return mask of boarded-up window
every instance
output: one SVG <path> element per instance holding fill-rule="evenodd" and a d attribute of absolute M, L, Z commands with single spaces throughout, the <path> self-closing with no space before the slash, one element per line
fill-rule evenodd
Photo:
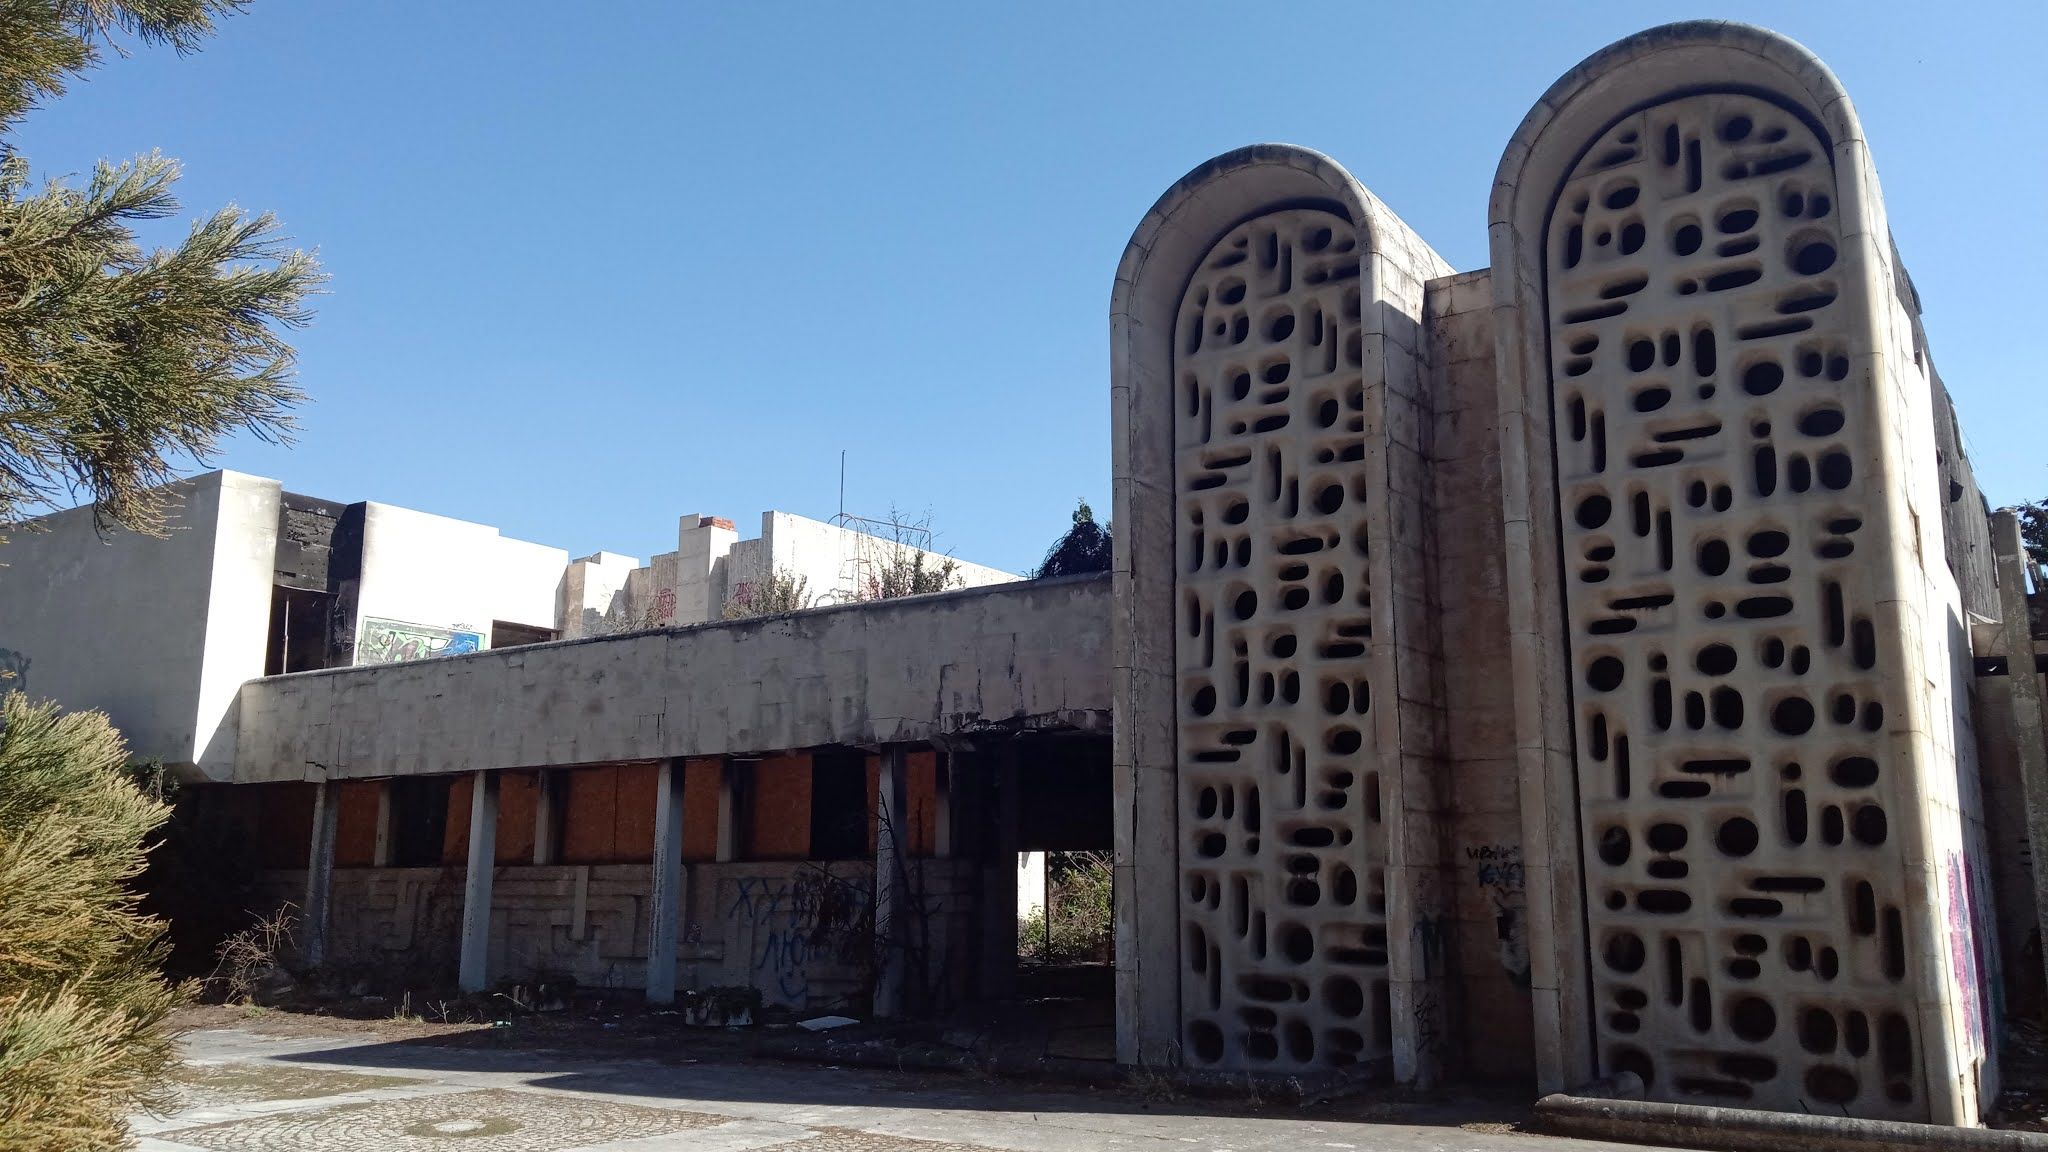
<path fill-rule="evenodd" d="M 577 767 L 566 771 L 562 795 L 561 861 L 571 864 L 638 863 L 652 861 L 654 809 L 658 780 L 656 764 L 639 763 Z"/>
<path fill-rule="evenodd" d="M 802 860 L 810 857 L 812 825 L 812 757 L 802 753 L 761 759 L 750 764 L 746 801 L 744 860 Z"/>
<path fill-rule="evenodd" d="M 538 796 L 538 773 L 523 771 L 504 771 L 499 773 L 499 806 L 493 860 L 498 865 L 530 863 L 533 855 L 535 818 Z M 455 780 L 450 792 L 450 807 L 443 853 L 443 863 L 466 865 L 473 776 L 466 775 Z"/>
<path fill-rule="evenodd" d="M 375 857 L 376 831 L 381 783 L 374 781 L 345 781 L 337 786 L 337 822 L 334 864 L 338 867 L 366 867 L 373 864 Z"/>
<path fill-rule="evenodd" d="M 683 859 L 692 862 L 715 860 L 718 828 L 718 802 L 722 763 L 718 758 L 688 760 L 685 766 L 683 800 Z"/>

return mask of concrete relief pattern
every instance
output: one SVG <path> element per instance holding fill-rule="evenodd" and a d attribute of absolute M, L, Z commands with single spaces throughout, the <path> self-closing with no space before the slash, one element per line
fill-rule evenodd
<path fill-rule="evenodd" d="M 1798 116 L 1753 95 L 1703 94 L 1654 106 L 1619 121 L 1586 151 L 1556 200 L 1546 239 L 1551 379 L 1576 732 L 1597 1045 L 1604 1070 L 1638 1072 L 1657 1098 L 1839 1114 L 1925 1118 L 1927 1107 L 1906 957 L 1928 944 L 1907 939 L 1901 828 L 1917 797 L 1903 767 L 1886 759 L 1886 685 L 1904 675 L 1897 643 L 1878 623 L 1871 573 L 1882 565 L 1869 524 L 1883 515 L 1878 466 L 1851 446 L 1870 442 L 1867 365 L 1851 364 L 1849 346 L 1870 344 L 1844 291 L 1840 208 L 1829 146 Z"/>
<path fill-rule="evenodd" d="M 1205 255 L 1182 298 L 1175 341 L 1176 574 L 1183 1035 L 1186 1056 L 1194 1065 L 1283 1070 L 1346 1064 L 1388 1052 L 1390 1022 L 1381 787 L 1370 722 L 1367 501 L 1385 497 L 1364 487 L 1365 428 L 1360 323 L 1360 246 L 1353 227 L 1334 214 L 1302 208 L 1261 216 L 1232 230 Z"/>

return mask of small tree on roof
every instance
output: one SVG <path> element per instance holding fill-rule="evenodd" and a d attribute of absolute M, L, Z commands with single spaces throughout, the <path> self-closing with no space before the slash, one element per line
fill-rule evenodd
<path fill-rule="evenodd" d="M 1095 522 L 1091 506 L 1084 499 L 1078 499 L 1069 529 L 1050 549 L 1034 576 L 1041 577 L 1060 576 L 1108 571 L 1111 566 L 1113 546 L 1110 528 Z"/>

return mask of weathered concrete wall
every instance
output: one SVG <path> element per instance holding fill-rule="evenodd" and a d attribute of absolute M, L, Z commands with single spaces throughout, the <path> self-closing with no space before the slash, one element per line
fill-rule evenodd
<path fill-rule="evenodd" d="M 0 688 L 20 688 L 70 707 L 105 710 L 139 758 L 161 758 L 168 765 L 224 775 L 232 762 L 235 729 L 228 714 L 243 681 L 262 674 L 279 511 L 280 485 L 260 478 L 222 470 L 172 485 L 169 536 L 159 539 L 118 530 L 99 535 L 89 507 L 44 516 L 11 536 L 0 562 L 0 667 L 17 673 Z"/>
<path fill-rule="evenodd" d="M 1977 954 L 1975 798 L 1960 661 L 1961 599 L 1945 559 L 1933 385 L 1914 333 L 1863 134 L 1837 81 L 1804 48 L 1753 27 L 1702 23 L 1654 29 L 1604 50 L 1561 79 L 1534 109 L 1503 157 L 1492 209 L 1509 568 L 1534 576 L 1527 594 L 1510 588 L 1523 787 L 1546 798 L 1524 832 L 1531 885 L 1546 890 L 1535 941 L 1539 1068 L 1546 1088 L 1605 1071 L 1636 1071 L 1654 1096 L 1969 1124 L 1997 1080 L 1984 1041 Z"/>
<path fill-rule="evenodd" d="M 237 781 L 422 774 L 756 752 L 837 743 L 919 742 L 993 726 L 1099 726 L 1108 720 L 1107 579 L 1083 578 L 1017 584 L 703 627 L 527 647 L 431 662 L 321 671 L 251 681 L 241 691 Z"/>
<path fill-rule="evenodd" d="M 427 637 L 435 630 L 478 634 L 486 647 L 494 619 L 551 630 L 557 627 L 558 604 L 568 558 L 566 551 L 503 537 L 492 527 L 373 502 L 365 506 L 361 579 L 356 601 L 357 631 L 356 664 L 371 664 L 404 657 L 403 646 L 377 643 L 378 621 L 419 626 Z M 432 636 L 414 655 L 430 655 Z"/>
<path fill-rule="evenodd" d="M 1529 1077 L 1534 1071 L 1527 898 L 1522 853 L 1522 800 L 1517 779 L 1503 528 L 1498 515 L 1501 481 L 1490 273 L 1482 270 L 1430 282 L 1427 310 L 1435 360 L 1428 393 L 1433 403 L 1434 554 L 1443 668 L 1448 794 L 1444 803 L 1449 837 L 1452 931 L 1459 989 L 1458 1049 L 1467 1070 L 1482 1077 Z"/>
<path fill-rule="evenodd" d="M 696 863 L 685 867 L 677 987 L 750 986 L 761 989 L 765 1002 L 812 1011 L 842 1006 L 865 996 L 874 954 L 868 935 L 873 883 L 872 864 L 839 862 Z M 569 977 L 585 988 L 638 989 L 645 985 L 651 873 L 648 865 L 500 865 L 493 879 L 489 964 L 493 982 Z M 365 968 L 387 977 L 442 981 L 455 968 L 465 877 L 459 866 L 413 868 L 338 868 L 334 871 L 329 961 L 339 969 Z M 910 862 L 930 941 L 926 970 L 939 988 L 964 975 L 972 906 L 971 868 L 965 861 L 919 860 Z M 264 875 L 264 891 L 277 901 L 300 899 L 305 872 L 279 869 Z"/>

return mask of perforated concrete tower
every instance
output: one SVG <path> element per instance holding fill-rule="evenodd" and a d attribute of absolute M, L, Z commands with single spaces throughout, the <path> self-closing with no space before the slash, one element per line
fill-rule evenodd
<path fill-rule="evenodd" d="M 1559 81 L 1530 114 L 1503 157 L 1491 212 L 1520 769 L 1531 808 L 1523 855 L 1550 879 L 1532 943 L 1540 1062 L 1547 1088 L 1622 1069 L 1640 1073 L 1654 1098 L 1971 1124 L 1995 1077 L 1987 1067 L 1966 838 L 1975 767 L 1954 740 L 1952 666 L 1965 634 L 1943 551 L 1930 385 L 1861 128 L 1835 77 L 1800 46 L 1755 28 L 1697 23 L 1653 30 L 1604 50 Z"/>
<path fill-rule="evenodd" d="M 1433 1078 L 1444 1031 L 1441 958 L 1412 927 L 1436 916 L 1440 840 L 1434 773 L 1438 729 L 1423 530 L 1422 283 L 1449 268 L 1339 166 L 1304 149 L 1263 145 L 1222 156 L 1185 177 L 1149 212 L 1124 254 L 1112 307 L 1115 444 L 1119 1053 L 1125 1061 L 1281 1072 L 1386 1061 L 1403 1081 Z"/>

